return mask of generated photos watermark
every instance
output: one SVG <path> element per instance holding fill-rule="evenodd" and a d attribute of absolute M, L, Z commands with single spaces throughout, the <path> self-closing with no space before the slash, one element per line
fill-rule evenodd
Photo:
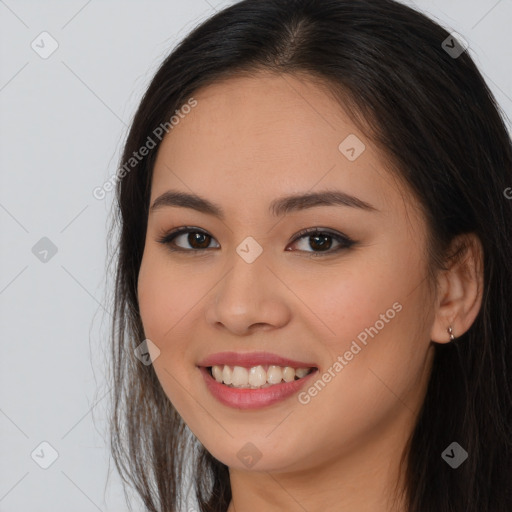
<path fill-rule="evenodd" d="M 334 363 L 306 390 L 298 394 L 298 402 L 304 405 L 309 403 L 313 397 L 317 396 L 319 392 L 323 390 L 328 383 L 332 381 L 349 363 L 353 359 L 355 355 L 359 354 L 365 346 L 367 346 L 369 336 L 373 339 L 403 308 L 399 302 L 395 302 L 386 312 L 380 315 L 380 319 L 375 322 L 373 326 L 366 328 L 357 335 L 357 341 L 353 340 L 350 346 L 349 350 L 345 351 L 342 355 L 338 355 Z"/>
<path fill-rule="evenodd" d="M 148 136 L 144 144 L 138 150 L 133 152 L 132 156 L 113 174 L 100 186 L 95 187 L 92 192 L 94 198 L 98 200 L 102 200 L 106 197 L 107 193 L 113 191 L 116 183 L 124 178 L 131 170 L 135 168 L 140 161 L 149 154 L 151 150 L 155 148 L 165 135 L 169 133 L 172 129 L 180 123 L 180 120 L 185 118 L 198 103 L 192 96 L 179 110 L 176 110 L 174 115 L 170 117 L 169 121 L 163 122 L 153 130 L 152 134 Z"/>

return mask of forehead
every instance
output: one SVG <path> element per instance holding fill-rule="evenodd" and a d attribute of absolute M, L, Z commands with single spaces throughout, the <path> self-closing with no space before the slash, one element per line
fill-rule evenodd
<path fill-rule="evenodd" d="M 206 87 L 192 94 L 197 103 L 164 138 L 160 146 L 153 174 L 151 201 L 169 188 L 180 189 L 211 198 L 220 203 L 243 206 L 267 204 L 277 196 L 293 193 L 301 193 L 319 188 L 335 188 L 357 196 L 383 210 L 389 209 L 396 201 L 397 183 L 386 169 L 387 161 L 351 120 L 340 103 L 327 93 L 326 89 L 303 77 L 262 74 L 258 76 L 232 78 Z M 347 139 L 359 155 L 356 159 L 349 159 L 344 152 Z"/>
<path fill-rule="evenodd" d="M 282 163 L 283 157 L 289 162 L 320 159 L 320 154 L 310 154 L 308 150 L 315 148 L 324 155 L 326 151 L 337 158 L 339 137 L 348 130 L 354 128 L 343 113 L 341 107 L 321 89 L 303 78 L 281 75 L 262 74 L 255 77 L 236 77 L 206 87 L 193 94 L 198 104 L 169 135 L 167 142 L 176 150 L 186 138 L 189 145 L 203 155 L 205 151 L 217 149 L 217 157 L 225 156 L 245 162 L 253 158 L 259 163 L 276 160 Z"/>

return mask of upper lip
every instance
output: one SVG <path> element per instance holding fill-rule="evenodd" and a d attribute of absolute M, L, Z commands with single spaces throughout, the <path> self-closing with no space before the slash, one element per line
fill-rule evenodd
<path fill-rule="evenodd" d="M 295 368 L 304 368 L 317 367 L 316 363 L 312 362 L 303 362 L 291 359 L 268 352 L 252 352 L 248 353 L 234 352 L 222 352 L 213 354 L 200 361 L 197 366 L 209 367 L 216 365 L 223 365 L 249 367 L 261 365 L 267 365 L 287 366 Z"/>

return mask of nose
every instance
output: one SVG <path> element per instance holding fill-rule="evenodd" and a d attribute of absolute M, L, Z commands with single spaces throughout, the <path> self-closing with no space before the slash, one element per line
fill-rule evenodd
<path fill-rule="evenodd" d="M 209 324 L 217 329 L 222 328 L 240 336 L 247 335 L 258 330 L 270 330 L 284 327 L 291 319 L 291 310 L 287 300 L 287 289 L 261 257 L 249 264 L 237 255 L 233 259 L 233 265 L 214 289 L 214 293 L 209 303 L 206 316 Z"/>

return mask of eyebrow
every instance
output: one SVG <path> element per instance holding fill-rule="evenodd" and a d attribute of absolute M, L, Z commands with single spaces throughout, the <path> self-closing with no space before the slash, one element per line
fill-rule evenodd
<path fill-rule="evenodd" d="M 269 212 L 274 216 L 278 217 L 292 212 L 299 211 L 319 206 L 343 206 L 362 209 L 368 211 L 379 211 L 370 204 L 356 197 L 341 191 L 331 190 L 325 191 L 286 196 L 272 201 L 269 207 Z M 209 214 L 224 220 L 225 214 L 221 206 L 195 194 L 173 190 L 169 190 L 157 197 L 150 208 L 150 212 L 153 212 L 164 207 L 180 207 L 193 209 L 202 213 Z"/>

